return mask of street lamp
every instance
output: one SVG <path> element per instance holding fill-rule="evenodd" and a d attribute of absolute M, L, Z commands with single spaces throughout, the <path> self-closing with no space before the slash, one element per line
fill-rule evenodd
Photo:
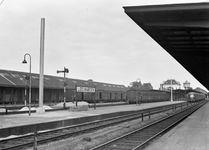
<path fill-rule="evenodd" d="M 136 105 L 137 103 L 137 98 L 138 100 L 138 105 L 139 103 L 139 89 L 139 88 L 135 90 L 137 90 L 136 93 Z M 137 78 L 136 83 L 136 89 L 137 87 L 137 81 L 138 83 L 142 81 L 141 80 L 140 78 Z"/>
<path fill-rule="evenodd" d="M 188 82 L 187 80 L 183 83 L 184 89 L 185 87 L 184 98 L 186 98 L 186 89 L 187 91 L 190 87 L 190 82 Z"/>
<path fill-rule="evenodd" d="M 29 76 L 25 75 L 24 79 L 25 91 L 25 98 L 24 96 L 25 102 L 24 100 L 25 107 L 27 104 L 27 97 L 26 99 L 27 95 L 27 81 L 29 80 Z"/>
<path fill-rule="evenodd" d="M 29 71 L 30 74 L 29 75 L 29 117 L 31 114 L 31 55 L 27 53 L 24 55 L 24 61 L 23 59 L 22 63 L 25 64 L 27 63 L 26 58 L 27 54 L 30 58 L 30 62 Z"/>
<path fill-rule="evenodd" d="M 65 73 L 69 73 L 69 72 L 68 68 L 65 68 L 65 66 L 63 71 L 61 71 L 57 70 L 57 73 L 64 73 L 64 103 L 63 106 L 65 110 L 66 107 L 66 82 Z"/>
<path fill-rule="evenodd" d="M 171 101 L 173 101 L 173 97 L 172 88 L 172 77 L 171 79 Z"/>

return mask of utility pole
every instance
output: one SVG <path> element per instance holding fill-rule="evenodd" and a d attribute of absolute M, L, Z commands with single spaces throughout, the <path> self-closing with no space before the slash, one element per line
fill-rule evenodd
<path fill-rule="evenodd" d="M 173 97 L 172 90 L 172 77 L 171 79 L 171 101 L 173 101 Z"/>

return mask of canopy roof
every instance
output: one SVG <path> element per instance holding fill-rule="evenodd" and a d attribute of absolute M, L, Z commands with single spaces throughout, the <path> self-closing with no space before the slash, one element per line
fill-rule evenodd
<path fill-rule="evenodd" d="M 209 90 L 209 83 L 208 79 L 209 75 L 209 16 L 209 3 L 205 2 L 206 3 L 196 3 L 180 4 L 162 5 L 140 6 L 132 6 L 124 7 L 126 14 L 137 24 L 163 48 L 172 56 L 186 69 L 201 83 Z"/>

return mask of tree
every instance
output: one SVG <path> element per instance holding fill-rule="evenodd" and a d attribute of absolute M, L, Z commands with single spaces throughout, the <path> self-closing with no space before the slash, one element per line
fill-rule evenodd
<path fill-rule="evenodd" d="M 150 83 L 146 83 L 142 84 L 141 81 L 134 81 L 132 82 L 131 82 L 129 86 L 128 87 L 128 88 L 138 90 L 152 90 L 153 88 L 151 84 Z"/>
<path fill-rule="evenodd" d="M 131 82 L 129 87 L 132 89 L 140 89 L 142 86 L 141 81 L 138 82 L 136 81 L 132 82 Z"/>

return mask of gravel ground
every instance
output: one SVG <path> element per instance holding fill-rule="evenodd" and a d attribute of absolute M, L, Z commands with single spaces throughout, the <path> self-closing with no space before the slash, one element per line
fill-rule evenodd
<path fill-rule="evenodd" d="M 46 144 L 47 145 L 42 145 L 38 146 L 38 150 L 87 150 L 105 142 L 120 136 L 133 130 L 137 129 L 142 126 L 154 121 L 158 119 L 168 115 L 168 114 L 173 112 L 174 111 L 169 111 L 169 112 L 157 114 L 151 116 L 151 119 L 148 119 L 148 117 L 145 117 L 143 123 L 140 119 L 132 121 L 109 127 L 95 131 L 94 132 L 76 136 L 71 138 L 65 139 L 58 141 Z"/>

